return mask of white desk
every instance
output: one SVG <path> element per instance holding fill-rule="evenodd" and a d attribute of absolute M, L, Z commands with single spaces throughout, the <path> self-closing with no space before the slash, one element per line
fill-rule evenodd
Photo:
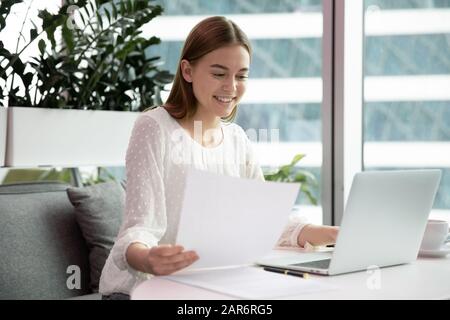
<path fill-rule="evenodd" d="M 331 284 L 337 288 L 336 290 L 292 296 L 287 299 L 298 299 L 302 300 L 309 299 L 450 299 L 450 254 L 445 258 L 420 258 L 412 263 L 408 264 L 380 269 L 380 288 L 366 285 L 372 275 L 365 271 L 335 276 L 311 276 L 311 278 Z M 229 296 L 155 277 L 140 284 L 132 292 L 131 299 L 139 300 L 168 299 L 174 300 L 185 299 L 201 300 L 230 299 L 235 299 Z"/>

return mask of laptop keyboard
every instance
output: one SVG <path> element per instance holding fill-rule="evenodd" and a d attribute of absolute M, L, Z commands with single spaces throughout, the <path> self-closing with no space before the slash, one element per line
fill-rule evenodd
<path fill-rule="evenodd" d="M 328 269 L 331 261 L 331 259 L 323 259 L 325 260 L 320 260 L 308 262 L 293 264 L 290 265 L 292 266 L 311 267 L 313 268 L 324 269 Z"/>

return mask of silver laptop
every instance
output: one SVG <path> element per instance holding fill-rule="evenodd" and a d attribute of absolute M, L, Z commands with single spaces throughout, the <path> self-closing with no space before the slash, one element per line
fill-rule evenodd
<path fill-rule="evenodd" d="M 375 171 L 358 173 L 354 177 L 335 247 L 333 252 L 327 252 L 300 254 L 296 253 L 282 257 L 258 261 L 258 265 L 329 275 L 333 275 L 363 270 L 373 266 L 382 267 L 408 263 L 416 259 L 429 215 L 438 187 L 441 175 L 441 170 L 425 170 Z"/>

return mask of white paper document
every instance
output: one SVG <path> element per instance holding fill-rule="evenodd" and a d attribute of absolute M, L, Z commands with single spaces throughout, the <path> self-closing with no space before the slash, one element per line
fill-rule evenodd
<path fill-rule="evenodd" d="M 269 182 L 219 175 L 203 171 L 192 169 L 188 172 L 176 243 L 182 245 L 187 249 L 195 250 L 200 258 L 187 269 L 221 267 L 225 266 L 251 264 L 272 250 L 281 235 L 297 196 L 300 185 L 295 183 L 281 183 Z"/>
<path fill-rule="evenodd" d="M 186 186 L 176 242 L 197 252 L 200 259 L 188 268 L 164 278 L 174 281 L 218 292 L 239 298 L 252 299 L 263 299 L 298 295 L 310 292 L 326 290 L 330 288 L 314 280 L 280 274 L 266 271 L 252 264 L 272 251 L 286 224 L 301 185 L 292 183 L 276 183 L 219 175 L 202 171 L 191 169 L 187 176 Z"/>
<path fill-rule="evenodd" d="M 253 267 L 239 267 L 235 268 L 219 269 L 198 271 L 187 274 L 182 274 L 163 277 L 169 280 L 207 289 L 239 298 L 250 299 L 262 299 L 281 298 L 289 296 L 294 297 L 304 294 L 335 289 L 333 286 L 327 285 L 313 279 L 309 279 L 265 271 L 261 268 Z"/>

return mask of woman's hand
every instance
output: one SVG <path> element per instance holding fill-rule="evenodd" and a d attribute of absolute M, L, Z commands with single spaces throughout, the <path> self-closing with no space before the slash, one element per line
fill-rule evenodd
<path fill-rule="evenodd" d="M 304 226 L 298 237 L 298 242 L 299 246 L 304 247 L 306 244 L 306 242 L 314 246 L 320 246 L 334 244 L 336 241 L 337 236 L 339 231 L 339 227 L 331 226 L 326 226 L 314 225 L 311 224 Z"/>
<path fill-rule="evenodd" d="M 129 263 L 132 267 L 138 270 L 155 275 L 168 275 L 180 270 L 190 265 L 194 262 L 199 259 L 199 258 L 195 251 L 184 251 L 184 248 L 180 245 L 160 245 L 149 248 L 142 244 L 138 243 L 133 243 L 128 248 L 126 256 Z"/>

